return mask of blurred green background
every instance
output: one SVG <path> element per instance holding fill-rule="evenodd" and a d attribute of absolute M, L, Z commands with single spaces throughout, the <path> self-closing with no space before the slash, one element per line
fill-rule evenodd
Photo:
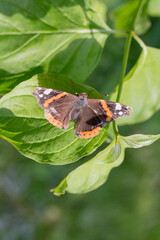
<path fill-rule="evenodd" d="M 74 195 L 68 194 L 58 197 L 52 195 L 49 190 L 57 185 L 70 171 L 76 167 L 79 163 L 63 166 L 53 166 L 45 164 L 39 164 L 23 156 L 10 144 L 4 140 L 0 138 L 0 239 L 7 240 L 42 240 L 69 240 L 72 238 L 76 240 L 84 239 L 91 240 L 123 240 L 127 239 L 148 240 L 158 240 L 160 235 L 160 157 L 160 148 L 159 141 L 150 146 L 139 149 L 127 149 L 124 163 L 119 167 L 112 171 L 106 184 L 95 191 L 82 195 Z M 106 43 L 104 51 L 100 62 L 96 69 L 89 78 L 86 83 L 94 87 L 103 94 L 110 93 L 117 84 L 119 79 L 124 48 L 125 39 L 110 36 Z M 120 133 L 124 135 L 128 135 L 136 133 L 153 134 L 158 134 L 159 128 L 160 112 L 157 112 L 152 118 L 145 122 L 140 124 L 129 126 L 124 126 L 120 128 Z M 160 18 L 151 18 L 152 25 L 148 32 L 141 37 L 147 45 L 160 48 L 160 36 L 159 34 Z M 132 67 L 140 53 L 140 49 L 136 42 L 132 41 L 131 51 L 129 59 L 128 70 Z M 120 1 L 104 1 L 108 3 L 108 22 L 110 23 L 112 19 L 111 11 Z M 89 158 L 84 158 L 78 162 L 83 161 Z"/>

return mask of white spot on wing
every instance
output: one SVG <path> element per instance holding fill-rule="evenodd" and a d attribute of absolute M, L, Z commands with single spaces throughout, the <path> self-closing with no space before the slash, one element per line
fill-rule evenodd
<path fill-rule="evenodd" d="M 120 103 L 116 103 L 116 105 L 115 109 L 117 110 L 121 110 L 122 108 L 121 104 Z"/>
<path fill-rule="evenodd" d="M 43 96 L 43 94 L 39 94 L 39 97 L 42 98 Z"/>
<path fill-rule="evenodd" d="M 52 89 L 46 89 L 44 92 L 45 95 L 49 95 L 52 91 Z"/>
<path fill-rule="evenodd" d="M 123 112 L 121 111 L 117 114 L 122 115 L 123 115 Z"/>

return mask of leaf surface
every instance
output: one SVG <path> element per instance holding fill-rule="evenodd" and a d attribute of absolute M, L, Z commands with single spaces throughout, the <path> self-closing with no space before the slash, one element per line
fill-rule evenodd
<path fill-rule="evenodd" d="M 42 72 L 55 72 L 64 74 L 79 82 L 83 82 L 95 67 L 98 62 L 106 39 L 110 30 L 104 22 L 100 14 L 98 14 L 90 8 L 86 1 L 72 0 L 64 1 L 54 0 L 48 1 L 38 0 L 24 0 L 6 1 L 0 0 L 0 84 L 0 93 L 5 93 L 9 91 L 20 82 L 25 80 L 35 74 Z"/>
<path fill-rule="evenodd" d="M 124 81 L 122 94 L 120 102 L 127 105 L 131 106 L 133 109 L 130 116 L 125 118 L 119 119 L 118 122 L 120 125 L 129 124 L 133 124 L 137 123 L 142 122 L 150 118 L 154 113 L 160 109 L 160 82 L 159 78 L 160 74 L 160 69 L 159 65 L 160 59 L 160 49 L 153 48 L 144 46 L 141 54 L 137 62 L 133 68 L 126 77 Z M 111 98 L 111 100 L 115 101 L 117 93 L 117 88 Z"/>
<path fill-rule="evenodd" d="M 124 158 L 124 146 L 123 141 L 120 140 L 116 145 L 114 140 L 108 147 L 96 155 L 94 158 L 80 166 L 74 170 L 61 182 L 59 186 L 58 186 L 53 190 L 55 195 L 60 195 L 65 193 L 65 191 L 72 193 L 77 194 L 88 192 L 93 190 L 97 188 L 103 184 L 107 179 L 109 174 L 112 169 L 113 168 L 119 166 L 122 162 Z"/>
<path fill-rule="evenodd" d="M 150 16 L 155 17 L 160 17 L 160 1 L 158 0 L 150 0 L 148 4 L 148 12 Z"/>
<path fill-rule="evenodd" d="M 59 196 L 65 193 L 65 191 L 70 193 L 79 194 L 88 192 L 94 190 L 106 182 L 110 172 L 113 168 L 119 166 L 123 162 L 125 153 L 125 148 L 138 148 L 150 145 L 160 138 L 160 134 L 156 135 L 135 134 L 127 137 L 123 136 L 119 136 L 118 141 L 113 140 L 111 144 L 102 151 L 98 153 L 95 157 L 83 164 L 74 170 L 64 179 L 61 182 L 56 188 L 51 190 L 55 195 Z"/>
<path fill-rule="evenodd" d="M 137 17 L 136 21 L 134 24 L 134 26 L 133 25 L 134 18 L 137 12 L 137 8 L 139 4 L 139 0 L 132 0 L 128 1 L 119 7 L 115 10 L 115 28 L 119 30 L 125 30 L 123 31 L 129 30 L 133 30 L 133 27 L 135 28 L 134 29 L 137 34 L 142 34 L 146 32 L 149 28 L 151 25 L 151 24 L 147 15 L 147 1 L 144 1 L 144 3 L 142 7 L 142 11 L 140 13 Z"/>
<path fill-rule="evenodd" d="M 160 139 L 160 134 L 154 135 L 150 135 L 138 134 L 134 134 L 136 135 L 132 135 L 127 137 L 121 136 L 121 137 L 124 141 L 126 143 L 126 147 L 131 148 L 141 148 L 141 147 L 150 145 L 159 139 Z"/>
<path fill-rule="evenodd" d="M 17 86 L 14 90 L 2 97 L 0 101 L 0 136 L 12 143 L 22 154 L 37 161 L 42 163 L 61 164 L 67 164 L 76 161 L 80 158 L 93 152 L 97 147 L 101 145 L 106 138 L 108 125 L 102 129 L 98 135 L 90 139 L 81 139 L 75 136 L 74 131 L 74 122 L 71 122 L 69 128 L 64 131 L 50 124 L 44 117 L 44 110 L 40 108 L 35 97 L 31 94 L 38 86 L 51 87 L 54 89 L 58 89 L 63 91 L 71 89 L 73 90 L 71 80 L 63 76 L 59 76 L 56 74 L 41 74 L 27 81 L 25 81 Z M 87 86 L 74 83 L 75 89 L 79 92 L 85 92 L 90 93 L 93 89 Z M 92 91 L 91 96 L 97 97 L 101 96 L 96 91 Z"/>

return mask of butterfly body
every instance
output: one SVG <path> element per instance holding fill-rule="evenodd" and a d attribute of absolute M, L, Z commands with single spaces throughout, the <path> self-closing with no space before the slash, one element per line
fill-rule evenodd
<path fill-rule="evenodd" d="M 33 94 L 37 99 L 40 107 L 44 109 L 46 119 L 52 124 L 60 128 L 67 129 L 71 120 L 76 120 L 75 127 L 75 136 L 82 138 L 90 138 L 95 136 L 99 134 L 100 129 L 107 123 L 109 123 L 114 120 L 121 117 L 129 115 L 131 108 L 128 106 L 122 104 L 104 100 L 98 99 L 88 99 L 86 93 L 83 93 L 78 96 L 75 96 L 66 92 L 62 92 L 62 91 L 38 87 L 33 93 Z"/>

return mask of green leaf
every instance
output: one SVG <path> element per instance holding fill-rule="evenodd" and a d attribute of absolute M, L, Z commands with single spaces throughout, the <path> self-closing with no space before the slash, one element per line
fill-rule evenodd
<path fill-rule="evenodd" d="M 151 16 L 156 17 L 160 17 L 160 1 L 158 0 L 150 0 L 148 6 L 148 14 Z"/>
<path fill-rule="evenodd" d="M 109 174 L 112 168 L 119 166 L 123 161 L 125 152 L 125 148 L 138 148 L 149 145 L 153 143 L 160 138 L 160 134 L 156 135 L 150 135 L 136 134 L 127 137 L 123 136 L 119 136 L 118 142 L 114 141 L 105 149 L 96 155 L 94 158 L 80 166 L 71 172 L 56 188 L 51 190 L 54 194 L 58 196 L 64 194 L 65 191 L 76 194 L 85 193 L 94 190 L 106 182 Z"/>
<path fill-rule="evenodd" d="M 136 64 L 126 77 L 124 81 L 122 94 L 120 102 L 127 105 L 131 106 L 133 109 L 130 116 L 117 121 L 120 125 L 129 124 L 133 124 L 137 123 L 142 122 L 150 118 L 154 113 L 160 109 L 160 89 L 159 85 L 160 67 L 159 65 L 160 61 L 160 49 L 153 48 L 143 45 L 143 49 L 141 54 Z M 111 97 L 111 100 L 115 101 L 117 93 L 117 88 L 115 92 Z"/>
<path fill-rule="evenodd" d="M 144 1 L 144 3 L 142 7 L 142 10 L 140 14 L 137 18 L 134 26 L 133 25 L 134 18 L 136 14 L 138 5 L 139 5 L 139 0 L 131 0 L 118 7 L 115 11 L 115 28 L 119 30 L 132 30 L 133 28 L 134 27 L 135 32 L 138 34 L 142 34 L 144 33 L 150 28 L 151 24 L 147 15 L 147 1 Z"/>
<path fill-rule="evenodd" d="M 107 21 L 106 16 L 107 18 L 107 3 L 106 5 L 103 1 L 95 0 L 90 0 L 90 3 L 91 7 L 94 11 L 99 13 L 102 17 L 105 22 Z"/>
<path fill-rule="evenodd" d="M 106 149 L 105 149 L 96 155 L 94 158 L 75 169 L 53 190 L 56 195 L 60 195 L 65 193 L 65 191 L 76 194 L 85 193 L 93 190 L 97 188 L 103 184 L 107 179 L 109 174 L 112 169 L 113 168 L 118 166 L 123 162 L 124 156 L 124 144 L 122 140 L 119 140 L 116 144 L 114 140 Z"/>
<path fill-rule="evenodd" d="M 99 60 L 106 39 L 110 30 L 104 22 L 101 16 L 92 10 L 87 2 L 88 1 L 70 0 L 66 1 L 52 0 L 47 2 L 42 0 L 37 1 L 35 0 L 16 0 L 14 1 L 0 1 L 0 20 L 0 80 L 1 84 L 0 93 L 5 93 L 10 90 L 20 82 L 37 73 L 44 72 L 55 72 L 64 74 L 79 82 L 83 82 L 95 67 Z"/>
<path fill-rule="evenodd" d="M 150 145 L 159 139 L 160 139 L 160 134 L 156 135 L 150 135 L 138 134 L 134 134 L 136 135 L 132 135 L 127 137 L 122 136 L 120 137 L 124 140 L 125 144 L 125 147 L 130 148 L 141 148 L 141 147 Z"/>
<path fill-rule="evenodd" d="M 49 86 L 53 88 L 70 92 L 73 93 L 73 88 L 71 80 L 63 76 L 59 76 L 56 74 L 40 74 L 27 81 L 25 81 L 20 84 L 12 91 L 0 99 L 0 136 L 13 144 L 22 154 L 39 162 L 43 163 L 45 162 L 53 164 L 67 164 L 76 161 L 82 157 L 89 154 L 102 144 L 106 138 L 108 125 L 102 129 L 98 135 L 90 139 L 81 139 L 76 137 L 74 133 L 74 122 L 71 123 L 68 129 L 64 131 L 50 124 L 44 117 L 44 110 L 39 107 L 35 98 L 32 94 L 32 92 L 36 87 L 41 86 L 47 87 Z M 84 85 L 74 83 L 75 90 L 89 93 L 93 89 Z M 91 92 L 90 96 L 99 97 L 100 95 L 95 91 Z"/>
<path fill-rule="evenodd" d="M 41 73 L 34 77 L 38 80 L 38 85 L 42 87 L 50 88 L 68 92 L 68 93 L 75 94 L 77 91 L 77 93 L 81 93 L 84 92 L 89 93 L 89 98 L 102 98 L 102 95 L 95 89 L 89 86 L 84 84 L 80 84 L 76 83 L 69 78 L 61 74 L 53 73 Z"/>

